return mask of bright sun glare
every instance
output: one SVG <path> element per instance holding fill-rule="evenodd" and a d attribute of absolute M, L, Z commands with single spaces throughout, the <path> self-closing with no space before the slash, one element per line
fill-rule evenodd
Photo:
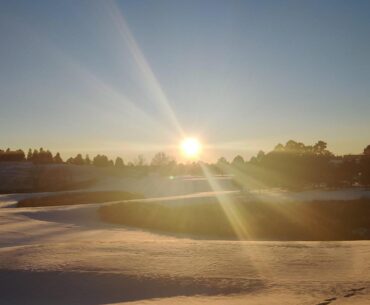
<path fill-rule="evenodd" d="M 181 149 L 184 155 L 189 158 L 193 158 L 198 157 L 201 149 L 201 145 L 199 141 L 195 138 L 185 138 L 181 143 Z"/>

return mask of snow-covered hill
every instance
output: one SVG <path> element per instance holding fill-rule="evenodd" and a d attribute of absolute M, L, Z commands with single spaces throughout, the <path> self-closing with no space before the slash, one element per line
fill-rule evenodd
<path fill-rule="evenodd" d="M 197 304 L 366 304 L 370 304 L 370 242 L 251 242 L 191 239 L 183 236 L 167 235 L 104 224 L 100 222 L 97 216 L 98 205 L 39 208 L 0 208 L 0 286 L 1 304 L 127 304 Z"/>

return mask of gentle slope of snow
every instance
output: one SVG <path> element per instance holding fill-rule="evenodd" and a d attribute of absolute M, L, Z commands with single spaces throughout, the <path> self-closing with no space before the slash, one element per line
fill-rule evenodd
<path fill-rule="evenodd" d="M 370 304 L 370 241 L 348 242 L 249 242 L 193 239 L 171 235 L 164 235 L 100 223 L 97 214 L 98 204 L 78 206 L 16 209 L 12 208 L 0 208 L 0 286 L 1 304 L 70 304 L 75 305 L 116 304 L 243 304 Z M 3 205 L 17 199 L 13 196 L 2 196 Z M 334 298 L 331 302 L 324 300 Z"/>

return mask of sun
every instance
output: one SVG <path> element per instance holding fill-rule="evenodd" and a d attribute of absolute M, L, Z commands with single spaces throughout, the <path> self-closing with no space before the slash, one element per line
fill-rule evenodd
<path fill-rule="evenodd" d="M 199 156 L 201 149 L 201 145 L 198 139 L 194 138 L 185 138 L 181 143 L 180 148 L 181 146 L 181 150 L 184 155 L 189 158 L 195 158 Z"/>

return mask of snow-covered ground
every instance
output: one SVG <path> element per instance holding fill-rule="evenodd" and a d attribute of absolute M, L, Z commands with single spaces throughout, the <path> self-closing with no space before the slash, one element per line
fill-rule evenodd
<path fill-rule="evenodd" d="M 38 208 L 0 208 L 0 304 L 66 304 L 70 305 L 101 304 L 259 304 L 370 304 L 370 241 L 344 242 L 250 242 L 192 239 L 181 236 L 160 234 L 101 223 L 97 215 L 98 204 L 78 206 Z M 4 207 L 18 199 L 16 195 L 4 196 L 0 197 Z M 213 196 L 210 192 L 195 196 Z M 291 194 L 283 193 L 289 199 Z"/>
<path fill-rule="evenodd" d="M 153 197 L 172 196 L 197 193 L 202 192 L 209 192 L 213 190 L 205 177 L 182 176 L 170 177 L 154 174 L 149 175 L 141 178 L 135 178 L 125 177 L 121 178 L 113 177 L 105 177 L 99 180 L 97 183 L 90 187 L 91 190 L 123 190 L 142 194 L 148 198 Z M 232 176 L 220 176 L 215 178 L 217 180 L 219 185 L 222 190 L 237 190 L 237 187 L 232 182 Z"/>
<path fill-rule="evenodd" d="M 370 198 L 370 189 L 357 187 L 355 188 L 333 189 L 334 190 L 316 189 L 297 192 L 286 191 L 279 189 L 268 189 L 245 191 L 243 193 L 244 196 L 251 198 L 257 198 L 263 201 L 279 202 L 284 201 L 294 201 L 309 202 L 315 200 L 351 200 L 365 198 Z"/>

